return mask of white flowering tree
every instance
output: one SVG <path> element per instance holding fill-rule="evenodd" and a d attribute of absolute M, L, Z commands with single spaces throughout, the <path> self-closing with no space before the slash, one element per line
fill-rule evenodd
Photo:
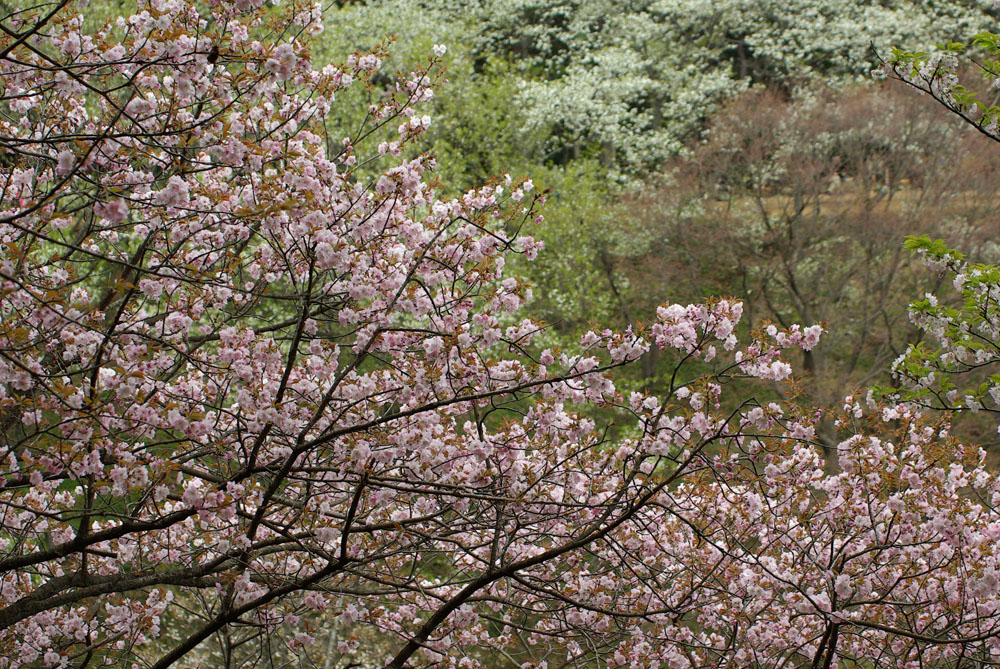
<path fill-rule="evenodd" d="M 447 38 L 471 59 L 461 65 L 464 76 L 470 63 L 479 74 L 489 73 L 491 59 L 498 55 L 515 63 L 515 72 L 500 71 L 516 98 L 507 113 L 521 120 L 519 129 L 507 128 L 506 138 L 521 145 L 533 162 L 564 162 L 582 157 L 596 158 L 621 175 L 641 172 L 676 154 L 697 133 L 719 102 L 754 82 L 791 88 L 815 76 L 826 78 L 862 75 L 872 68 L 871 45 L 882 50 L 899 43 L 923 46 L 958 38 L 989 27 L 995 18 L 990 0 L 971 2 L 825 2 L 802 0 L 786 3 L 733 0 L 710 2 L 699 0 L 586 1 L 568 0 L 448 0 L 434 3 L 417 0 L 385 0 L 373 3 L 347 3 L 328 20 L 332 42 L 353 48 L 374 46 L 389 32 L 398 35 L 403 54 L 429 43 L 438 26 L 447 26 Z"/>
<path fill-rule="evenodd" d="M 787 2 L 679 0 L 622 1 L 518 0 L 511 2 L 471 0 L 444 4 L 479 21 L 481 50 L 504 53 L 520 64 L 524 79 L 521 97 L 528 109 L 528 123 L 558 134 L 550 149 L 563 160 L 587 153 L 604 156 L 607 164 L 631 170 L 657 165 L 691 139 L 717 103 L 751 82 L 791 88 L 812 76 L 837 77 L 866 74 L 872 62 L 871 47 L 882 48 L 901 43 L 924 47 L 990 27 L 995 17 L 990 0 L 971 2 L 830 2 L 810 0 Z"/>

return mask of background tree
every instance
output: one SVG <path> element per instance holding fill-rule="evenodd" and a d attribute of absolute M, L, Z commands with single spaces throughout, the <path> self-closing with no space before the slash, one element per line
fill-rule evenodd
<path fill-rule="evenodd" d="M 545 128 L 553 138 L 548 155 L 563 162 L 585 155 L 602 157 L 606 165 L 630 173 L 656 167 L 683 148 L 684 142 L 698 136 L 703 123 L 719 103 L 753 82 L 791 90 L 817 77 L 824 80 L 856 77 L 870 71 L 872 44 L 881 49 L 900 43 L 921 47 L 949 39 L 957 39 L 994 24 L 994 10 L 990 2 L 853 2 L 835 3 L 798 0 L 790 4 L 740 0 L 721 2 L 655 0 L 590 2 L 558 0 L 521 0 L 501 3 L 479 0 L 451 3 L 456 15 L 474 15 L 480 53 L 503 53 L 518 66 L 524 79 L 521 97 L 531 127 Z"/>
<path fill-rule="evenodd" d="M 750 322 L 771 321 L 784 327 L 797 321 L 825 323 L 828 333 L 819 347 L 803 355 L 802 368 L 808 401 L 830 409 L 840 405 L 842 397 L 875 381 L 886 382 L 889 363 L 920 335 L 907 319 L 909 297 L 934 289 L 941 280 L 910 259 L 900 243 L 907 233 L 926 231 L 947 235 L 977 253 L 990 253 L 992 225 L 1000 205 L 996 198 L 997 158 L 991 142 L 952 123 L 940 112 L 900 88 L 853 87 L 813 91 L 793 101 L 764 90 L 749 91 L 723 107 L 705 142 L 693 148 L 690 156 L 673 163 L 663 185 L 624 200 L 621 228 L 642 231 L 630 236 L 621 231 L 612 257 L 626 309 L 634 319 L 646 320 L 665 295 L 737 294 L 744 302 Z M 830 422 L 822 437 L 831 448 L 839 441 Z"/>

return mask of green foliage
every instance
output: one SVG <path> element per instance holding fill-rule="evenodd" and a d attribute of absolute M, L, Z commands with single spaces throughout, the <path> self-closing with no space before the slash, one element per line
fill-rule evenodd
<path fill-rule="evenodd" d="M 594 161 L 577 161 L 565 167 L 534 168 L 535 183 L 542 189 L 548 191 L 544 221 L 527 231 L 546 245 L 535 262 L 520 262 L 516 270 L 525 275 L 535 286 L 534 299 L 529 308 L 533 314 L 552 326 L 545 336 L 552 344 L 563 346 L 571 345 L 588 325 L 594 323 L 620 323 L 620 306 L 615 296 L 614 281 L 620 279 L 614 269 L 609 269 L 601 259 L 614 253 L 608 233 L 616 226 L 615 208 L 609 203 L 613 194 L 602 167 Z"/>
<path fill-rule="evenodd" d="M 514 81 L 510 75 L 510 65 L 497 58 L 490 58 L 475 71 L 468 51 L 460 51 L 448 60 L 449 70 L 448 96 L 442 96 L 434 107 L 435 121 L 427 135 L 427 149 L 438 161 L 437 173 L 443 181 L 465 190 L 484 183 L 502 172 L 535 175 L 537 171 L 530 158 L 545 141 L 538 133 L 525 130 L 524 110 L 515 104 L 516 92 Z"/>
<path fill-rule="evenodd" d="M 911 235 L 906 236 L 904 243 L 904 248 L 909 251 L 916 253 L 922 253 L 930 256 L 938 260 L 944 260 L 948 259 L 961 260 L 965 258 L 964 254 L 956 250 L 949 248 L 943 239 L 932 239 L 928 235 L 924 234 L 919 236 Z"/>
<path fill-rule="evenodd" d="M 996 263 L 968 263 L 964 254 L 952 248 L 942 240 L 922 235 L 907 237 L 906 248 L 921 257 L 933 268 L 948 275 L 961 299 L 953 305 L 942 302 L 939 296 L 928 294 L 910 304 L 911 319 L 933 338 L 935 346 L 922 342 L 911 345 L 893 365 L 893 375 L 901 388 L 877 388 L 879 393 L 926 407 L 953 412 L 1000 412 L 1000 374 L 993 371 L 1000 362 L 1000 268 Z"/>
<path fill-rule="evenodd" d="M 981 132 L 995 139 L 999 137 L 1000 113 L 993 90 L 1000 86 L 1000 61 L 996 58 L 1000 53 L 1000 36 L 991 32 L 980 32 L 973 37 L 970 44 L 950 40 L 936 45 L 936 51 L 930 53 L 892 48 L 888 59 L 881 70 L 926 93 Z M 978 73 L 988 89 L 983 90 L 981 85 L 967 84 L 970 70 Z"/>

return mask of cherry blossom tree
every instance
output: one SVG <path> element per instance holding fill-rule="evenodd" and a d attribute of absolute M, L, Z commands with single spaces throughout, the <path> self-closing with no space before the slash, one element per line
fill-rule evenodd
<path fill-rule="evenodd" d="M 523 579 L 547 579 L 584 548 L 616 531 L 699 462 L 707 445 L 729 436 L 729 419 L 707 406 L 692 416 L 668 413 L 655 398 L 634 397 L 622 406 L 634 416 L 628 437 L 613 443 L 591 420 L 570 411 L 570 404 L 622 404 L 604 371 L 635 359 L 648 347 L 636 333 L 589 333 L 578 352 L 530 351 L 537 324 L 515 317 L 531 289 L 503 273 L 506 255 L 538 251 L 531 238 L 516 233 L 536 216 L 531 182 L 503 179 L 451 201 L 438 201 L 425 177 L 433 158 L 393 159 L 431 123 L 415 109 L 433 95 L 434 71 L 445 47 L 386 92 L 370 83 L 385 53 L 351 54 L 343 64 L 312 68 L 307 38 L 321 27 L 319 7 L 295 2 L 279 12 L 251 3 L 145 2 L 133 15 L 86 32 L 84 16 L 66 1 L 8 14 L 3 24 L 2 305 L 3 505 L 0 626 L 6 666 L 139 662 L 165 668 L 219 633 L 230 647 L 345 594 L 352 600 L 343 613 L 400 635 L 397 667 L 418 651 L 447 654 L 451 644 L 467 644 L 473 597 L 500 606 Z M 734 348 L 740 305 L 725 302 L 667 309 L 649 336 L 691 358 Z M 160 652 L 143 653 L 176 598 L 187 591 L 210 593 L 214 601 L 184 636 Z M 371 103 L 362 126 L 338 132 L 323 123 L 338 94 L 352 86 L 369 87 Z M 783 378 L 790 372 L 772 338 L 754 343 L 735 360 L 744 373 Z M 792 332 L 785 345 L 810 345 L 816 330 Z M 433 585 L 427 575 L 442 563 L 448 578 Z M 430 613 L 416 625 L 406 606 Z M 291 642 L 301 647 L 310 637 L 302 631 Z M 528 588 L 548 601 L 545 587 Z"/>
<path fill-rule="evenodd" d="M 97 26 L 70 0 L 10 12 L 0 22 L 0 426 L 0 666 L 169 666 L 213 653 L 224 667 L 273 658 L 272 639 L 307 663 L 324 612 L 351 630 L 331 649 L 349 664 L 373 653 L 359 645 L 364 633 L 380 640 L 373 661 L 393 666 L 475 666 L 485 647 L 527 667 L 548 662 L 686 666 L 722 661 L 745 665 L 847 659 L 912 666 L 922 661 L 996 660 L 995 480 L 970 456 L 942 465 L 947 438 L 899 406 L 875 417 L 906 424 L 898 445 L 860 432 L 842 444 L 844 474 L 824 478 L 810 415 L 723 395 L 733 378 L 789 379 L 782 351 L 815 347 L 821 327 L 765 327 L 741 345 L 734 334 L 743 310 L 735 300 L 661 307 L 647 330 L 587 332 L 573 350 L 540 349 L 531 342 L 542 326 L 517 314 L 532 290 L 504 269 L 509 256 L 537 254 L 538 244 L 525 233 L 543 199 L 528 180 L 503 177 L 452 200 L 437 199 L 432 156 L 404 154 L 432 122 L 420 109 L 432 96 L 444 45 L 388 87 L 376 83 L 385 52 L 352 53 L 342 63 L 313 66 L 308 44 L 322 25 L 320 7 L 296 0 L 277 8 L 255 0 L 150 0 L 125 17 Z M 674 359 L 674 375 L 663 397 L 619 392 L 607 374 L 655 346 Z M 330 128 L 330 113 L 350 89 L 369 98 L 358 127 Z M 616 420 L 603 424 L 590 416 L 595 408 Z M 848 402 L 850 421 L 864 411 Z"/>

